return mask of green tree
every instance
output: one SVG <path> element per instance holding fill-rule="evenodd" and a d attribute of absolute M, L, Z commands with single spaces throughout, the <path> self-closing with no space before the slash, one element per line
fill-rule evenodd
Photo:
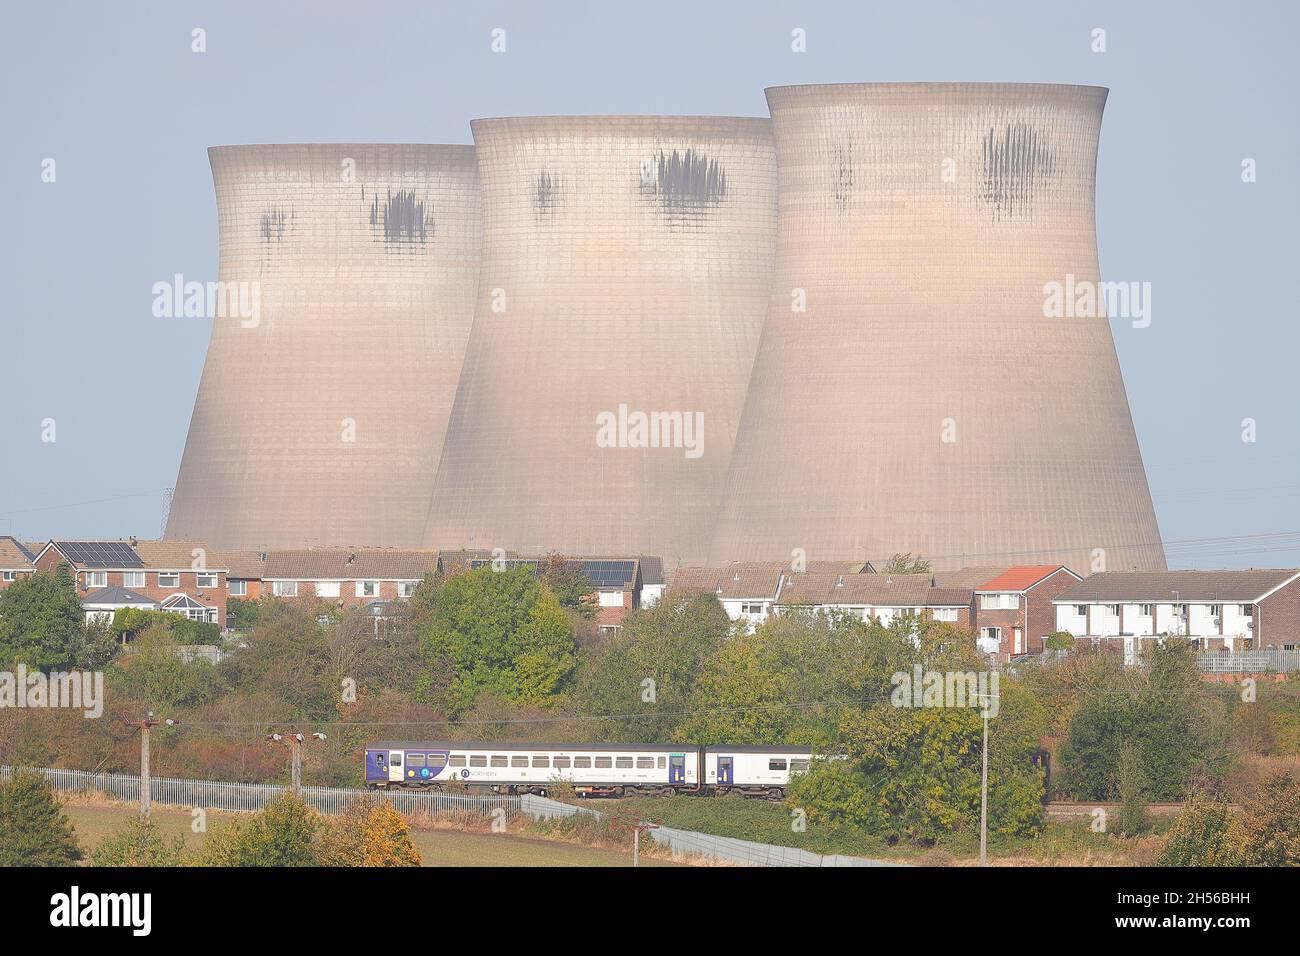
<path fill-rule="evenodd" d="M 305 867 L 316 866 L 323 851 L 327 825 L 318 814 L 300 800 L 285 793 L 246 820 L 231 822 L 208 835 L 199 858 L 200 865 L 217 866 L 268 867 Z"/>
<path fill-rule="evenodd" d="M 444 687 L 431 680 L 424 694 L 455 715 L 472 708 L 480 693 L 491 693 L 508 700 L 533 703 L 553 693 L 568 676 L 576 662 L 573 628 L 554 597 L 526 567 L 495 571 L 486 566 L 444 581 L 422 633 L 422 649 L 432 677 L 448 676 Z"/>
<path fill-rule="evenodd" d="M 1054 631 L 1046 636 L 1045 643 L 1045 647 L 1050 650 L 1072 650 L 1075 644 L 1075 639 L 1073 635 L 1066 631 Z"/>
<path fill-rule="evenodd" d="M 895 553 L 888 559 L 882 572 L 888 574 L 915 574 L 928 573 L 932 570 L 930 562 L 926 560 L 919 554 L 915 555 L 909 553 Z"/>
<path fill-rule="evenodd" d="M 0 593 L 0 663 L 8 665 L 22 664 L 45 671 L 69 669 L 75 662 L 85 626 L 85 619 L 69 565 L 61 564 L 54 570 L 23 576 Z"/>
<path fill-rule="evenodd" d="M 554 593 L 561 606 L 584 619 L 591 620 L 597 616 L 598 607 L 589 599 L 596 589 L 577 564 L 556 553 L 551 553 L 538 569 L 541 582 Z"/>
<path fill-rule="evenodd" d="M 216 667 L 204 659 L 183 661 L 177 652 L 181 646 L 172 632 L 160 624 L 153 624 L 138 636 L 131 650 L 107 675 L 109 688 L 115 697 L 120 696 L 144 703 L 151 708 L 171 710 L 179 707 L 200 705 L 216 698 L 220 692 L 220 683 Z"/>
<path fill-rule="evenodd" d="M 635 610 L 626 620 L 622 631 L 599 644 L 584 661 L 569 699 L 572 711 L 581 717 L 606 716 L 587 725 L 599 739 L 625 741 L 676 739 L 675 730 L 691 700 L 696 680 L 704 662 L 716 652 L 731 631 L 731 622 L 712 593 L 670 594 L 652 608 Z"/>
<path fill-rule="evenodd" d="M 123 828 L 103 840 L 91 853 L 91 863 L 95 866 L 120 867 L 181 867 L 184 857 L 184 841 L 182 837 L 166 838 L 155 824 L 136 817 Z"/>
<path fill-rule="evenodd" d="M 1123 741 L 1120 745 L 1116 773 L 1116 786 L 1120 804 L 1116 830 L 1123 836 L 1136 836 L 1146 831 L 1148 827 L 1145 795 L 1146 791 L 1145 774 L 1138 748 L 1130 741 Z"/>
<path fill-rule="evenodd" d="M 0 866 L 67 866 L 83 858 L 83 852 L 77 841 L 75 830 L 45 777 L 33 771 L 15 771 L 10 781 L 0 784 Z"/>
<path fill-rule="evenodd" d="M 266 714 L 267 719 L 283 721 L 316 721 L 333 719 L 338 714 L 339 686 L 333 679 L 330 649 L 315 606 L 303 602 L 273 601 L 263 612 L 260 622 L 246 638 L 246 645 L 224 659 L 219 666 L 219 674 L 233 689 L 276 703 L 275 712 Z"/>

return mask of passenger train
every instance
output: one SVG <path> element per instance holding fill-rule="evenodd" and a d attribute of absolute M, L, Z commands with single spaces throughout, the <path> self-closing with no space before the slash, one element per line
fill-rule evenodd
<path fill-rule="evenodd" d="M 503 793 L 529 793 L 546 795 L 559 781 L 571 786 L 579 797 L 689 794 L 783 798 L 793 775 L 808 770 L 814 755 L 808 748 L 782 746 L 707 746 L 651 744 L 556 744 L 444 741 L 379 741 L 367 745 L 365 755 L 365 783 L 369 789 L 398 787 L 440 790 L 452 786 Z"/>

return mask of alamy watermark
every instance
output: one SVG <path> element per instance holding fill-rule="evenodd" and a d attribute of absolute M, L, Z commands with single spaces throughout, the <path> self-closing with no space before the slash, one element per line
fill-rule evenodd
<path fill-rule="evenodd" d="M 893 706 L 903 708 L 974 708 L 980 710 L 982 716 L 991 719 L 997 716 L 999 709 L 999 674 L 995 671 L 927 671 L 918 663 L 911 672 L 901 671 L 894 673 L 891 678 L 893 686 L 890 697 Z"/>
<path fill-rule="evenodd" d="M 1043 288 L 1044 301 L 1043 314 L 1047 318 L 1130 318 L 1134 328 L 1145 328 L 1151 325 L 1151 282 L 1096 282 L 1086 279 L 1078 279 L 1072 274 L 1067 274 L 1063 282 L 1054 280 L 1046 283 Z"/>
<path fill-rule="evenodd" d="M 256 328 L 260 323 L 260 283 L 256 281 L 186 281 L 183 274 L 176 273 L 171 282 L 159 281 L 152 285 L 152 315 L 157 318 L 238 318 L 242 328 Z"/>
<path fill-rule="evenodd" d="M 621 403 L 616 412 L 602 411 L 596 415 L 596 445 L 601 448 L 667 448 L 684 449 L 686 459 L 699 459 L 704 453 L 704 413 L 700 411 L 631 411 L 626 403 Z"/>
<path fill-rule="evenodd" d="M 103 715 L 103 673 L 87 671 L 53 672 L 47 675 L 39 671 L 28 672 L 25 665 L 19 664 L 16 671 L 0 671 L 0 708 L 39 709 L 65 708 L 82 709 L 86 718 L 93 719 Z"/>

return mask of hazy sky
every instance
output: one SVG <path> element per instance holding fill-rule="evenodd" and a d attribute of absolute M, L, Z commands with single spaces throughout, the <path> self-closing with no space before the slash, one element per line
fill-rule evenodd
<path fill-rule="evenodd" d="M 764 86 L 813 82 L 1002 81 L 1096 84 L 1111 88 L 1103 124 L 1098 183 L 1098 226 L 1103 279 L 1152 282 L 1152 325 L 1111 322 L 1171 567 L 1300 566 L 1300 346 L 1296 225 L 1300 220 L 1297 36 L 1300 6 L 1287 0 L 1268 3 L 945 3 L 575 2 L 25 2 L 5 0 L 0 18 L 0 179 L 0 250 L 5 292 L 0 321 L 0 532 L 22 537 L 159 535 L 165 488 L 174 484 L 210 331 L 209 320 L 152 318 L 151 286 L 177 273 L 203 281 L 216 278 L 218 231 L 206 147 L 219 144 L 331 141 L 470 143 L 470 118 L 541 113 L 672 113 L 766 115 Z M 791 52 L 791 30 L 807 32 L 807 53 Z M 506 29 L 507 52 L 491 52 L 491 31 Z M 205 29 L 207 52 L 191 53 L 191 31 Z M 1242 183 L 1244 158 L 1257 163 L 1257 183 Z M 1092 52 L 1093 29 L 1106 30 L 1106 52 Z M 56 160 L 56 182 L 42 183 L 42 162 Z M 1256 420 L 1256 442 L 1241 440 L 1246 418 Z M 55 420 L 56 442 L 41 441 L 45 419 Z"/>

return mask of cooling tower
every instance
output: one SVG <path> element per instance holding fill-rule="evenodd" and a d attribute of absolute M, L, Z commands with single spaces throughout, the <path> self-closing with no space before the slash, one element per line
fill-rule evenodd
<path fill-rule="evenodd" d="M 472 123 L 484 206 L 484 255 L 471 338 L 432 498 L 425 544 L 445 548 L 503 548 L 524 553 L 658 554 L 670 565 L 704 557 L 766 309 L 775 243 L 776 175 L 770 121 L 764 118 L 640 117 L 546 117 L 482 120 Z"/>
<path fill-rule="evenodd" d="M 204 540 L 213 547 L 416 546 L 421 538 L 429 497 L 471 323 L 482 230 L 473 147 L 422 145 L 294 145 L 225 147 L 210 150 L 218 208 L 221 281 L 257 291 L 258 314 L 216 317 L 167 526 L 167 537 Z"/>
<path fill-rule="evenodd" d="M 787 560 L 799 548 L 812 560 L 860 560 L 909 551 L 923 553 L 939 569 L 971 564 L 1064 563 L 1077 570 L 1165 568 L 1164 555 L 1108 322 L 1104 316 L 1048 317 L 1045 302 L 1052 283 L 1074 288 L 1099 279 L 1094 217 L 1095 163 L 1105 89 L 1049 85 L 875 84 L 786 87 L 768 90 L 780 178 L 777 259 L 770 305 L 710 557 L 712 564 L 733 560 Z"/>

